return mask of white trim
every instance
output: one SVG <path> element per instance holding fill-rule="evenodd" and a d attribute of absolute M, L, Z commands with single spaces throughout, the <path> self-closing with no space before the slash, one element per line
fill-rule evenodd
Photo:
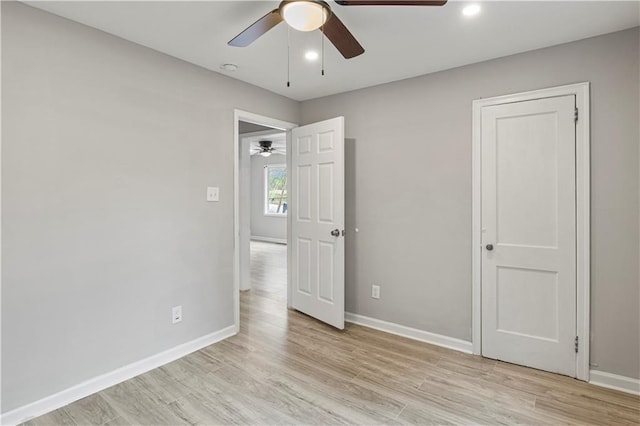
<path fill-rule="evenodd" d="M 598 386 L 616 390 L 636 395 L 640 395 L 640 379 L 637 379 L 596 370 L 590 370 L 590 377 L 589 383 Z"/>
<path fill-rule="evenodd" d="M 54 394 L 3 414 L 0 421 L 1 425 L 14 425 L 19 424 L 57 409 L 83 398 L 171 362 L 236 334 L 236 326 L 232 325 L 216 332 L 201 337 L 141 360 L 93 378 Z"/>
<path fill-rule="evenodd" d="M 293 297 L 292 284 L 292 255 L 289 249 L 292 245 L 292 223 L 291 216 L 287 215 L 287 263 L 287 309 L 293 309 L 292 301 Z M 292 131 L 288 130 L 286 134 L 286 152 L 291 154 L 292 144 Z M 287 171 L 292 170 L 292 155 L 287 155 L 286 159 Z M 291 179 L 287 179 L 287 193 L 291 195 L 291 187 L 292 189 Z"/>
<path fill-rule="evenodd" d="M 579 83 L 509 95 L 473 100 L 472 155 L 472 337 L 473 353 L 481 355 L 481 190 L 481 108 L 486 106 L 568 95 L 574 95 L 576 99 L 576 106 L 579 110 L 579 118 L 576 125 L 576 219 L 577 269 L 576 332 L 581 343 L 576 362 L 576 378 L 589 382 L 590 290 L 590 119 L 589 82 Z"/>
<path fill-rule="evenodd" d="M 577 301 L 576 310 L 577 320 L 576 324 L 578 337 L 581 343 L 577 357 L 576 375 L 579 380 L 590 381 L 590 305 L 591 301 L 590 294 L 590 188 L 590 86 L 588 82 L 573 86 L 576 97 L 576 106 L 579 111 L 579 117 L 576 126 L 576 223 L 577 271 Z"/>
<path fill-rule="evenodd" d="M 251 235 L 250 239 L 253 241 L 259 241 L 271 243 L 282 244 L 286 245 L 287 243 L 287 239 L 274 238 L 270 237 L 258 236 Z"/>
<path fill-rule="evenodd" d="M 286 139 L 286 133 L 281 130 L 277 129 L 269 129 L 271 130 L 266 130 L 246 133 L 240 134 L 240 138 L 260 139 L 264 138 L 269 137 L 277 138 L 279 141 L 284 133 Z M 241 120 L 244 121 L 246 120 Z"/>
<path fill-rule="evenodd" d="M 0 135 L 0 225 L 2 222 L 2 193 L 1 195 L 2 181 L 1 165 L 2 139 Z M 1 83 L 0 85 L 0 130 L 2 127 L 2 113 L 2 101 L 1 103 L 2 96 Z M 2 263 L 0 260 L 0 306 L 2 305 L 1 301 L 2 287 Z M 1 390 L 2 376 L 1 372 L 2 368 L 0 367 L 0 413 L 2 413 Z M 0 259 L 3 259 L 2 254 L 2 238 L 1 225 L 0 227 Z M 0 45 L 0 81 L 2 81 L 2 71 L 1 61 L 2 55 L 1 42 Z M 0 366 L 2 365 L 2 348 L 1 337 L 0 340 Z M 1 24 L 2 20 L 2 7 L 0 7 L 0 34 L 2 34 Z M 2 329 L 0 319 L 0 330 Z M 2 424 L 1 420 L 0 424 Z"/>
<path fill-rule="evenodd" d="M 373 318 L 353 313 L 345 312 L 345 321 L 355 324 L 411 339 L 462 352 L 472 354 L 472 346 L 471 342 L 421 330 Z"/>
<path fill-rule="evenodd" d="M 481 109 L 474 100 L 473 102 L 472 113 L 472 194 L 472 267 L 472 341 L 473 353 L 477 355 L 481 355 L 481 272 L 481 252 L 482 248 L 481 229 L 481 153 L 480 145 L 481 137 Z"/>
<path fill-rule="evenodd" d="M 234 109 L 234 137 L 233 141 L 234 145 L 233 149 L 234 155 L 233 177 L 234 193 L 234 223 L 233 233 L 234 237 L 233 270 L 233 293 L 234 315 L 234 323 L 237 331 L 239 330 L 240 322 L 240 305 L 239 301 L 240 289 L 240 267 L 239 263 L 240 257 L 240 232 L 239 209 L 240 203 L 239 198 L 240 194 L 239 187 L 239 168 L 240 144 L 239 121 L 243 121 L 287 131 L 287 141 L 290 129 L 297 127 L 297 124 L 267 117 L 238 109 Z"/>

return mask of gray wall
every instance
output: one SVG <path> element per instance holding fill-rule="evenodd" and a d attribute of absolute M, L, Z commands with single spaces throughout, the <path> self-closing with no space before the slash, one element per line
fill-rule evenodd
<path fill-rule="evenodd" d="M 5 412 L 140 359 L 232 325 L 233 187 L 233 108 L 238 108 L 292 122 L 299 121 L 299 103 L 92 29 L 17 3 L 2 1 L 2 255 L 2 407 Z M 220 186 L 221 202 L 205 203 L 205 187 Z M 171 306 L 182 304 L 184 321 L 171 326 Z"/>
<path fill-rule="evenodd" d="M 286 156 L 282 155 L 274 154 L 269 157 L 263 157 L 259 155 L 252 155 L 251 161 L 251 237 L 264 237 L 282 240 L 286 240 L 287 236 L 287 222 L 286 217 L 264 216 L 264 168 L 266 164 L 282 164 L 286 165 Z"/>
<path fill-rule="evenodd" d="M 601 370 L 636 378 L 640 377 L 639 210 L 639 30 L 635 29 L 463 67 L 429 75 L 302 103 L 302 124 L 343 115 L 346 120 L 347 156 L 347 310 L 356 313 L 466 340 L 471 339 L 471 101 L 475 99 L 585 81 L 591 81 L 592 217 L 592 361 Z M 375 300 L 370 297 L 372 282 L 381 285 L 381 300 Z"/>

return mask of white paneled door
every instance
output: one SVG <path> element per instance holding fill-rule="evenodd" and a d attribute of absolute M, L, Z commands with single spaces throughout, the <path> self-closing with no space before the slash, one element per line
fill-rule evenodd
<path fill-rule="evenodd" d="M 344 156 L 344 117 L 332 119 L 292 129 L 291 148 L 291 165 L 290 180 L 291 184 L 290 203 L 288 216 L 291 222 L 290 254 L 291 264 L 291 304 L 293 308 L 340 329 L 344 327 Z"/>
<path fill-rule="evenodd" d="M 576 377 L 576 356 L 574 344 L 576 336 L 576 214 L 575 97 L 571 95 L 482 107 L 481 117 L 482 183 L 482 355 L 488 357 Z"/>

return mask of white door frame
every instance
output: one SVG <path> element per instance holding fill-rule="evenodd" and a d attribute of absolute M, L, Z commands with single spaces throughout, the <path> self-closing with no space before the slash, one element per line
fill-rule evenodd
<path fill-rule="evenodd" d="M 580 83 L 496 97 L 474 100 L 472 104 L 473 108 L 472 149 L 472 349 L 474 354 L 482 355 L 481 310 L 481 282 L 482 256 L 481 221 L 481 113 L 482 107 L 567 95 L 575 95 L 579 115 L 576 127 L 576 238 L 577 256 L 576 323 L 579 346 L 576 362 L 576 375 L 579 380 L 589 381 L 590 291 L 590 121 L 589 82 Z"/>
<path fill-rule="evenodd" d="M 239 281 L 240 273 L 240 221 L 239 208 L 240 204 L 239 171 L 240 142 L 239 131 L 239 122 L 243 121 L 282 130 L 287 132 L 287 149 L 289 149 L 290 143 L 290 130 L 298 126 L 297 124 L 276 119 L 245 111 L 234 108 L 234 212 L 234 238 L 233 271 L 233 288 L 234 322 L 236 334 L 239 330 L 240 320 L 240 310 L 239 301 L 240 285 Z M 287 156 L 287 164 L 289 167 L 289 156 Z M 289 263 L 289 254 L 287 254 L 287 263 Z"/>

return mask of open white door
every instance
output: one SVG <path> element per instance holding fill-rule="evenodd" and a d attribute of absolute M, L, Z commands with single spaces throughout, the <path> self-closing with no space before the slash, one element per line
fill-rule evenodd
<path fill-rule="evenodd" d="M 344 117 L 339 117 L 293 129 L 291 138 L 290 201 L 288 217 L 291 222 L 290 249 L 291 271 L 291 304 L 293 308 L 340 329 L 344 328 L 344 164 Z"/>

